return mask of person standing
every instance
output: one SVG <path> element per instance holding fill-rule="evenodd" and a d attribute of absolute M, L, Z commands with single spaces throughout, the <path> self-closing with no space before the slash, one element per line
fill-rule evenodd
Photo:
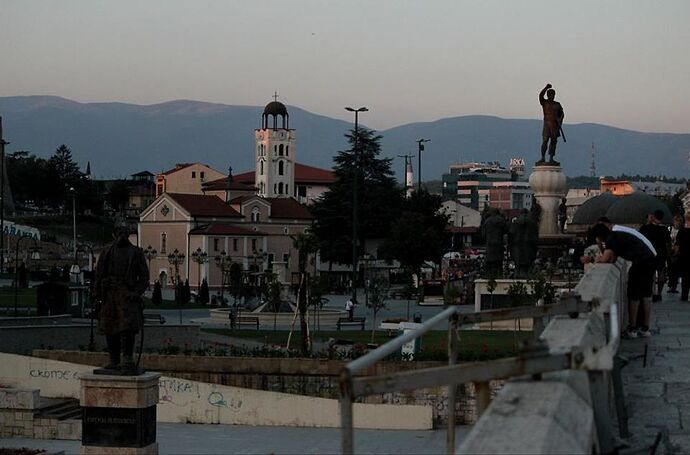
<path fill-rule="evenodd" d="M 632 233 L 621 231 L 612 231 L 606 224 L 600 223 L 592 226 L 592 233 L 598 242 L 603 242 L 605 248 L 603 254 L 595 260 L 599 263 L 613 263 L 620 257 L 633 263 L 628 272 L 628 325 L 623 334 L 623 338 L 651 337 L 650 327 L 651 306 L 650 299 L 652 295 L 656 258 L 656 253 L 641 239 Z M 638 319 L 638 312 L 641 308 L 641 318 Z"/>
<path fill-rule="evenodd" d="M 546 164 L 545 157 L 548 148 L 549 156 L 549 165 L 560 165 L 554 158 L 556 151 L 557 140 L 561 135 L 561 129 L 564 116 L 564 112 L 560 103 L 555 100 L 555 91 L 550 83 L 543 88 L 539 94 L 539 101 L 543 111 L 543 124 L 541 154 L 541 159 L 539 163 Z"/>
<path fill-rule="evenodd" d="M 648 215 L 646 224 L 640 227 L 639 231 L 652 243 L 656 252 L 656 265 L 655 263 L 656 276 L 654 292 L 652 298 L 652 302 L 657 302 L 662 300 L 661 296 L 664 284 L 666 281 L 666 264 L 669 251 L 671 247 L 671 241 L 669 231 L 661 225 L 664 215 L 663 210 L 657 210 L 652 214 Z"/>
<path fill-rule="evenodd" d="M 677 287 L 678 285 L 680 271 L 678 254 L 676 250 L 677 233 L 684 227 L 683 218 L 680 214 L 676 214 L 673 219 L 673 223 L 669 230 L 669 235 L 671 240 L 672 246 L 671 252 L 669 256 L 668 262 L 669 288 L 668 293 L 678 293 Z"/>
<path fill-rule="evenodd" d="M 117 227 L 113 232 L 114 241 L 100 256 L 96 266 L 94 291 L 98 320 L 98 329 L 106 338 L 110 361 L 104 370 L 119 371 L 119 374 L 130 375 L 137 374 L 133 358 L 134 342 L 135 336 L 143 327 L 143 301 L 142 296 L 149 284 L 149 272 L 143 250 L 131 244 L 128 239 L 128 233 L 125 228 Z"/>
<path fill-rule="evenodd" d="M 561 234 L 565 233 L 565 227 L 567 220 L 567 198 L 562 198 L 558 208 L 558 218 L 559 230 Z"/>
<path fill-rule="evenodd" d="M 674 250 L 678 255 L 678 268 L 681 281 L 681 301 L 687 302 L 690 291 L 690 211 L 685 216 L 685 226 L 677 232 L 676 243 Z"/>
<path fill-rule="evenodd" d="M 354 316 L 354 309 L 355 305 L 352 299 L 350 297 L 346 302 L 345 308 L 348 313 L 348 317 L 349 321 L 352 321 Z"/>

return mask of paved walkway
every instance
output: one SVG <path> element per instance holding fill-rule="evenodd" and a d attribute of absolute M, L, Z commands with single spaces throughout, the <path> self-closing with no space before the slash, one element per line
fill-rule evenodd
<path fill-rule="evenodd" d="M 336 429 L 237 426 L 229 425 L 202 425 L 158 423 L 157 439 L 161 454 L 195 454 L 199 455 L 214 454 L 330 454 L 340 453 L 340 430 Z M 355 454 L 436 454 L 445 453 L 445 430 L 421 431 L 399 431 L 355 430 Z M 23 439 L 0 439 L 0 448 L 18 448 L 22 447 L 52 450 L 63 450 L 66 455 L 79 454 L 81 441 L 66 441 Z M 460 441 L 469 431 L 469 427 L 458 427 L 455 438 Z"/>
<path fill-rule="evenodd" d="M 653 305 L 652 316 L 652 327 L 653 337 L 622 341 L 621 353 L 630 359 L 630 363 L 622 371 L 629 421 L 630 430 L 633 435 L 628 441 L 631 445 L 629 450 L 634 453 L 650 453 L 649 449 L 660 432 L 661 438 L 656 454 L 673 454 L 690 453 L 690 303 L 678 301 L 678 294 L 666 294 L 662 302 Z M 648 347 L 646 365 L 642 356 L 646 343 Z"/>

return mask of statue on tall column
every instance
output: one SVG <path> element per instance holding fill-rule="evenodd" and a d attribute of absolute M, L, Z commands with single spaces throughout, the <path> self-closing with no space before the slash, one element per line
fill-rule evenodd
<path fill-rule="evenodd" d="M 133 358 L 135 336 L 143 327 L 143 302 L 142 295 L 148 286 L 149 273 L 144 254 L 142 249 L 129 243 L 127 228 L 117 227 L 114 232 L 114 242 L 100 255 L 96 267 L 94 293 L 93 297 L 96 303 L 99 331 L 105 335 L 109 354 L 110 362 L 106 367 L 94 372 L 104 374 L 135 375 L 140 373 Z"/>
<path fill-rule="evenodd" d="M 491 209 L 489 216 L 485 219 L 482 227 L 482 231 L 486 244 L 484 268 L 484 274 L 486 277 L 495 278 L 500 276 L 503 268 L 504 250 L 505 241 L 504 237 L 508 232 L 507 222 L 497 209 Z"/>
<path fill-rule="evenodd" d="M 544 120 L 542 134 L 541 159 L 535 165 L 557 165 L 561 164 L 553 159 L 556 152 L 557 138 L 563 136 L 564 143 L 566 141 L 565 136 L 562 132 L 562 124 L 564 117 L 564 112 L 560 103 L 555 100 L 555 92 L 551 84 L 547 84 L 539 94 L 539 102 L 542 107 Z M 548 148 L 549 160 L 546 163 L 545 156 Z"/>
<path fill-rule="evenodd" d="M 528 278 L 532 267 L 537 257 L 539 232 L 537 223 L 534 220 L 527 209 L 523 209 L 520 215 L 512 223 L 510 229 L 510 243 L 511 255 L 515 264 L 515 272 L 516 278 Z"/>

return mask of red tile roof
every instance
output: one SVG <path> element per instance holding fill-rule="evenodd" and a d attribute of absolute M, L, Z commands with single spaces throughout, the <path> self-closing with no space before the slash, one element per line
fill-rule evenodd
<path fill-rule="evenodd" d="M 209 195 L 188 194 L 166 193 L 185 210 L 193 216 L 210 217 L 242 217 L 242 215 L 219 198 L 217 196 Z"/>
<path fill-rule="evenodd" d="M 315 167 L 304 165 L 296 162 L 294 166 L 296 184 L 332 184 L 336 179 L 334 174 L 332 171 Z M 235 181 L 253 185 L 255 178 L 255 171 L 251 171 L 240 174 L 234 176 Z"/>
<path fill-rule="evenodd" d="M 211 224 L 191 230 L 189 235 L 223 235 L 246 236 L 263 236 L 267 235 L 266 233 L 234 225 L 220 224 Z"/>
<path fill-rule="evenodd" d="M 228 182 L 227 177 L 224 177 L 219 179 L 207 182 L 202 183 L 202 190 L 205 191 L 230 190 L 233 191 L 250 191 L 255 192 L 258 190 L 252 185 L 244 183 L 234 180 L 232 182 Z"/>
<path fill-rule="evenodd" d="M 292 198 L 266 198 L 265 200 L 271 204 L 270 218 L 293 219 L 313 219 L 313 217 L 305 205 L 301 204 Z"/>

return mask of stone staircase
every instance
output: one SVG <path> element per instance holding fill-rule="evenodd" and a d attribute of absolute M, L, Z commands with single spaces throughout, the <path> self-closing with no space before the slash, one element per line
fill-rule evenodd
<path fill-rule="evenodd" d="M 60 439 L 77 440 L 81 439 L 82 413 L 78 400 L 70 398 L 49 398 L 41 397 L 38 389 L 24 389 L 0 388 L 0 438 L 9 437 L 20 437 L 42 439 Z"/>

